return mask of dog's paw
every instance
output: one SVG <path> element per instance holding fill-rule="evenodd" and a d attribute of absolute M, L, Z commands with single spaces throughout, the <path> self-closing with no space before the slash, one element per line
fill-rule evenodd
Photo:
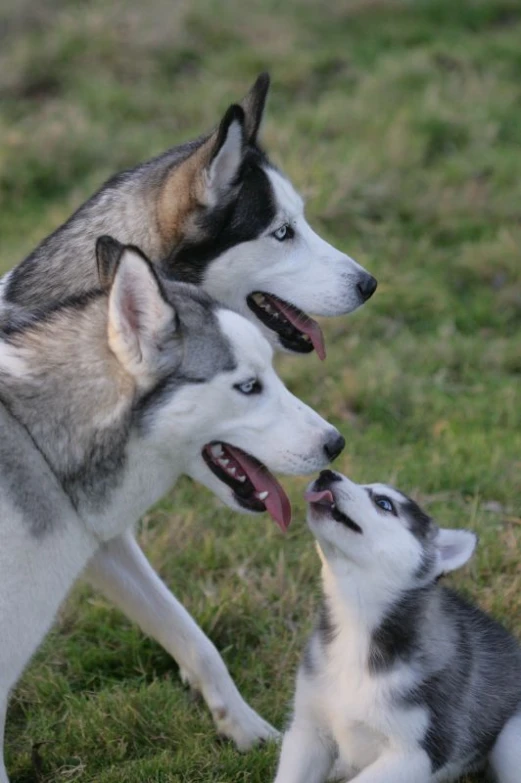
<path fill-rule="evenodd" d="M 246 751 L 255 745 L 264 742 L 280 740 L 280 733 L 257 714 L 241 697 L 230 679 L 228 683 L 221 681 L 218 688 L 212 683 L 206 683 L 206 687 L 194 674 L 186 669 L 180 668 L 180 675 L 183 683 L 191 689 L 192 693 L 201 695 L 211 712 L 219 735 L 232 741 L 239 751 Z"/>
<path fill-rule="evenodd" d="M 229 710 L 225 707 L 215 708 L 211 710 L 219 734 L 228 738 L 234 743 L 239 751 L 243 752 L 247 751 L 257 744 L 270 741 L 279 741 L 281 736 L 277 730 L 264 720 L 251 708 L 244 701 L 239 709 Z"/>

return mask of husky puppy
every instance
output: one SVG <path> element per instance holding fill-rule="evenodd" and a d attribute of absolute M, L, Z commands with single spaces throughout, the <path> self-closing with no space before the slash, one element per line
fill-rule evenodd
<path fill-rule="evenodd" d="M 98 242 L 98 259 L 102 288 L 52 307 L 3 333 L 0 347 L 0 717 L 2 729 L 8 694 L 48 629 L 70 587 L 95 553 L 127 530 L 184 472 L 206 485 L 233 509 L 255 513 L 267 510 L 284 529 L 290 522 L 290 506 L 284 491 L 264 466 L 286 473 L 307 472 L 324 465 L 345 445 L 342 436 L 319 416 L 288 392 L 271 367 L 272 350 L 257 328 L 241 316 L 219 306 L 192 285 L 161 283 L 149 262 L 136 249 L 105 238 Z M 249 713 L 227 713 L 234 696 L 220 680 L 227 672 L 214 649 L 181 607 L 177 629 L 177 658 L 189 673 L 198 667 L 207 675 L 202 687 L 218 726 L 246 744 L 250 741 Z M 0 755 L 0 782 L 8 781 Z"/>
<path fill-rule="evenodd" d="M 283 741 L 276 783 L 321 783 L 326 780 L 337 754 L 345 779 L 363 783 L 437 783 L 454 780 L 489 763 L 499 783 L 520 783 L 521 774 L 521 649 L 515 639 L 498 623 L 454 592 L 438 584 L 439 576 L 466 564 L 475 549 L 476 537 L 470 531 L 441 529 L 408 496 L 381 484 L 361 486 L 327 469 L 308 490 L 308 525 L 315 536 L 321 561 L 324 597 L 318 623 L 308 643 L 297 677 L 293 721 Z"/>
<path fill-rule="evenodd" d="M 361 266 L 318 236 L 306 221 L 302 199 L 285 176 L 270 161 L 258 141 L 269 85 L 269 75 L 261 74 L 241 103 L 230 106 L 216 129 L 205 136 L 173 148 L 158 157 L 112 178 L 62 226 L 0 281 L 0 323 L 9 327 L 25 319 L 28 312 L 46 309 L 66 299 L 83 295 L 98 286 L 94 249 L 96 237 L 113 233 L 122 243 L 140 245 L 166 279 L 196 283 L 218 301 L 256 323 L 275 349 L 302 354 L 315 351 L 324 359 L 325 347 L 320 327 L 306 312 L 327 316 L 349 313 L 365 302 L 375 291 L 377 281 Z M 185 610 L 159 579 L 130 532 L 102 547 L 92 559 L 86 578 L 148 634 L 155 638 L 181 665 L 182 676 L 205 696 L 207 690 L 218 688 L 229 715 L 235 715 L 228 725 L 242 728 L 223 731 L 242 749 L 267 736 L 267 725 L 244 703 L 215 648 L 205 659 L 180 657 L 180 637 L 195 649 L 202 644 L 203 634 L 191 620 L 188 627 Z"/>

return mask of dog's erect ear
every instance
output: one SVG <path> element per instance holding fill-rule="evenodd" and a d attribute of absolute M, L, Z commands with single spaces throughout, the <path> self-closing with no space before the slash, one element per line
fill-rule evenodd
<path fill-rule="evenodd" d="M 210 201 L 217 201 L 218 197 L 232 186 L 238 175 L 245 149 L 245 135 L 244 126 L 245 118 L 243 109 L 237 105 L 232 105 L 228 109 L 219 126 L 216 137 L 206 169 L 206 178 L 207 196 L 210 196 Z"/>
<path fill-rule="evenodd" d="M 158 355 L 162 337 L 169 331 L 175 331 L 175 315 L 173 307 L 166 301 L 160 283 L 150 262 L 135 248 L 126 246 L 123 250 L 114 274 L 109 296 L 108 335 L 110 348 L 124 367 L 137 381 L 146 383 L 159 363 Z"/>
<path fill-rule="evenodd" d="M 96 256 L 97 268 L 100 285 L 103 290 L 108 290 L 112 284 L 116 270 L 122 255 L 126 247 L 111 236 L 105 235 L 98 238 L 96 245 Z"/>
<path fill-rule="evenodd" d="M 466 564 L 472 556 L 476 547 L 478 540 L 476 534 L 470 531 L 462 529 L 439 529 L 436 536 L 435 542 L 438 556 L 437 561 L 437 576 L 457 569 Z"/>
<path fill-rule="evenodd" d="M 270 75 L 265 72 L 260 74 L 251 88 L 240 104 L 244 110 L 245 116 L 245 129 L 246 141 L 250 144 L 256 144 L 262 120 L 270 84 Z"/>

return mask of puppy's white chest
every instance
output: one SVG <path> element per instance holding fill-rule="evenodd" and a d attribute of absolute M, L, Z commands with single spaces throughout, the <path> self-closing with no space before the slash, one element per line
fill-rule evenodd
<path fill-rule="evenodd" d="M 356 768 L 361 769 L 373 762 L 377 758 L 388 743 L 388 739 L 383 731 L 387 706 L 382 690 L 375 681 L 365 676 L 355 676 L 341 675 L 331 679 L 323 695 L 323 703 L 324 717 L 331 734 L 338 746 L 340 756 Z"/>

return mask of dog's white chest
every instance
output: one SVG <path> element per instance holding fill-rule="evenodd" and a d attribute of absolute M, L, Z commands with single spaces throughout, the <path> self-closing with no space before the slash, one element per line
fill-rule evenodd
<path fill-rule="evenodd" d="M 383 730 L 387 706 L 383 691 L 374 680 L 365 676 L 354 676 L 342 673 L 330 678 L 321 698 L 323 715 L 331 735 L 337 744 L 341 758 L 349 759 L 349 763 L 360 770 L 374 761 L 388 742 L 387 738 Z"/>
<path fill-rule="evenodd" d="M 319 695 L 317 690 L 314 697 L 319 699 L 321 718 L 338 747 L 340 758 L 349 761 L 350 765 L 359 771 L 374 762 L 389 745 L 406 743 L 420 739 L 424 732 L 427 715 L 422 708 L 405 708 L 397 695 L 405 691 L 415 675 L 405 667 L 381 676 L 372 676 L 365 665 L 360 665 L 359 654 L 355 659 L 350 657 L 350 651 L 345 648 L 334 651 L 327 670 L 324 674 Z"/>

